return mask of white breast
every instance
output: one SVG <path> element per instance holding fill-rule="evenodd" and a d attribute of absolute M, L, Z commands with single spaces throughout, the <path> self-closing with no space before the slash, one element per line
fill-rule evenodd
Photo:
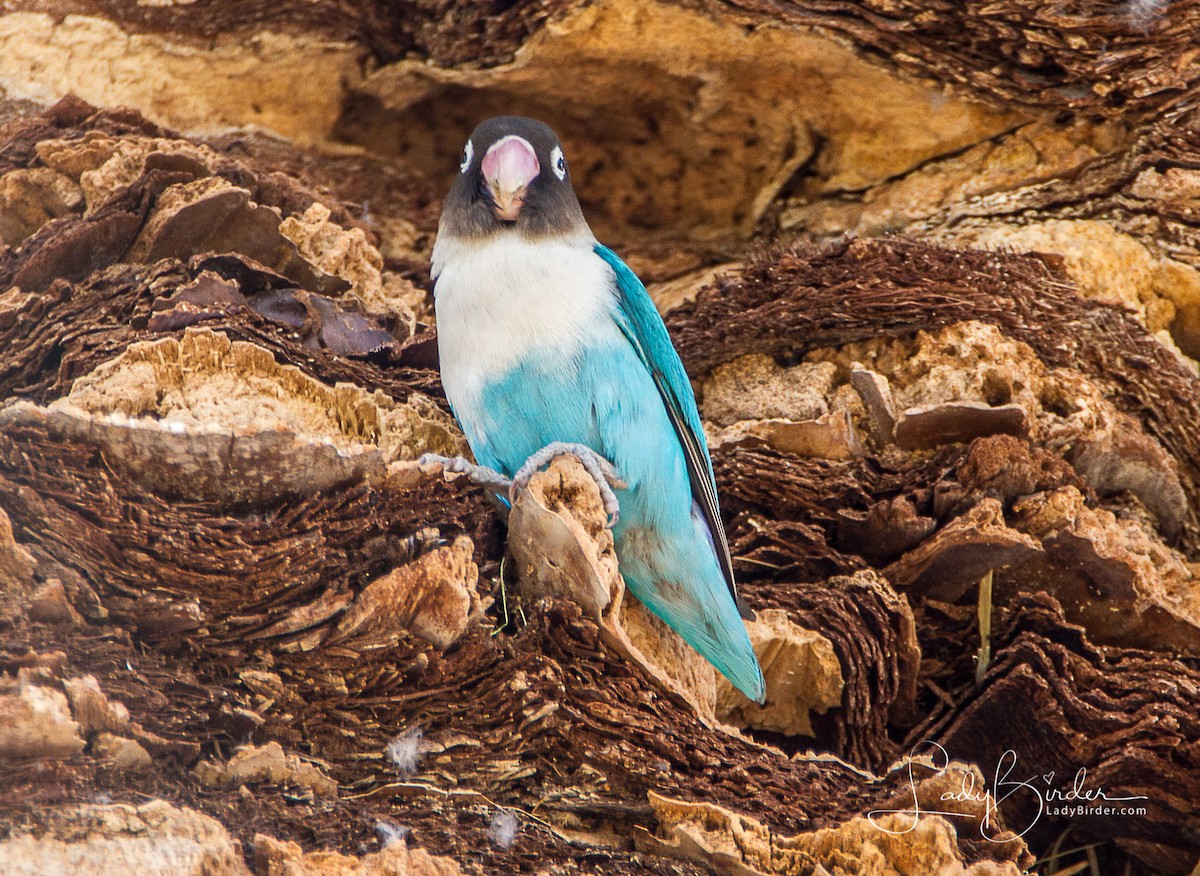
<path fill-rule="evenodd" d="M 485 384 L 498 379 L 529 355 L 574 357 L 582 347 L 618 330 L 612 314 L 616 305 L 612 270 L 593 250 L 591 237 L 527 240 L 515 234 L 500 234 L 478 242 L 439 237 L 434 252 L 435 300 L 442 379 L 445 392 L 461 417 L 468 413 Z"/>

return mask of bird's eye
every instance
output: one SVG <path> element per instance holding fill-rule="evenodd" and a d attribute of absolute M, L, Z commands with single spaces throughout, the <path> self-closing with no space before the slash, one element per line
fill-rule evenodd
<path fill-rule="evenodd" d="M 472 163 L 474 151 L 472 142 L 469 139 L 466 144 L 462 161 L 460 164 L 460 172 L 465 173 Z"/>
<path fill-rule="evenodd" d="M 561 180 L 565 179 L 566 173 L 566 163 L 560 146 L 555 146 L 551 153 L 552 167 L 557 178 Z"/>

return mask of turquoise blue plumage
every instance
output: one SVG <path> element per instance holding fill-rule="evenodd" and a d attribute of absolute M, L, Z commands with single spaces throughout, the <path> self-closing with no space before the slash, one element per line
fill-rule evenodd
<path fill-rule="evenodd" d="M 530 457 L 555 441 L 584 446 L 612 465 L 624 485 L 614 491 L 619 509 L 614 535 L 620 570 L 630 591 L 754 701 L 765 699 L 764 680 L 737 606 L 731 564 L 719 515 L 713 471 L 690 383 L 662 321 L 642 283 L 613 251 L 596 243 L 579 210 L 557 139 L 544 124 L 503 116 L 479 126 L 468 143 L 459 182 L 448 197 L 434 254 L 435 296 L 443 386 L 479 465 L 513 479 Z"/>

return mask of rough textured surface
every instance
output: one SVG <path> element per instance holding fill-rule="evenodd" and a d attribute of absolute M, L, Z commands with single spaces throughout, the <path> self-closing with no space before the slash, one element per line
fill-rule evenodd
<path fill-rule="evenodd" d="M 162 824 L 192 824 L 179 848 L 234 872 L 1068 872 L 1188 873 L 1197 861 L 1197 661 L 1200 456 L 1196 354 L 1200 347 L 1196 4 L 797 2 L 247 3 L 232 17 L 210 0 L 174 5 L 42 0 L 5 6 L 0 27 L 0 497 L 0 738 L 0 841 L 55 844 L 52 820 L 100 803 L 89 824 L 174 808 Z M 560 128 L 589 217 L 651 285 L 695 382 L 709 434 L 740 586 L 771 693 L 763 709 L 739 700 L 708 666 L 623 593 L 593 487 L 566 459 L 535 479 L 505 528 L 479 491 L 414 457 L 463 449 L 440 393 L 426 269 L 438 203 L 469 127 L 500 109 L 541 115 Z M 1051 809 L 1071 790 L 1147 798 L 1117 817 Z M 991 657 L 981 647 L 978 579 L 992 573 Z M 1030 784 L 990 808 L 967 788 L 999 793 L 1008 774 Z M 72 88 L 110 107 L 100 111 L 73 97 L 45 109 L 15 98 L 55 99 Z"/>
<path fill-rule="evenodd" d="M 192 810 L 176 808 L 160 800 L 135 807 L 121 804 L 47 808 L 40 812 L 36 830 L 13 832 L 0 845 L 0 863 L 6 873 L 32 876 L 52 872 L 81 872 L 102 873 L 133 872 L 190 876 L 243 876 L 249 872 L 242 859 L 241 849 L 216 820 Z"/>

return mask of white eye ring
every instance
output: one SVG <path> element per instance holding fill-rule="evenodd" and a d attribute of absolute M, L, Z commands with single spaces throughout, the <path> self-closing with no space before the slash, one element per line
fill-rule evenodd
<path fill-rule="evenodd" d="M 566 166 L 564 157 L 560 146 L 555 146 L 551 153 L 552 170 L 559 180 L 565 179 L 566 173 Z"/>
<path fill-rule="evenodd" d="M 472 141 L 468 140 L 465 149 L 463 158 L 460 164 L 460 172 L 465 173 L 472 163 L 474 152 Z"/>

